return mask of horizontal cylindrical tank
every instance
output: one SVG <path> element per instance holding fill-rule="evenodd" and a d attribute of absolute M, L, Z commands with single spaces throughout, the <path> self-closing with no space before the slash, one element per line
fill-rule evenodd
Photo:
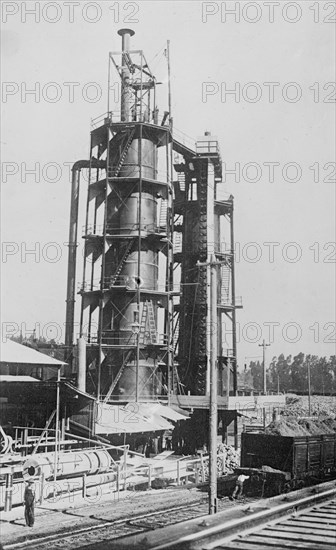
<path fill-rule="evenodd" d="M 58 460 L 56 476 L 58 478 L 67 477 L 85 474 L 95 474 L 109 471 L 112 466 L 112 459 L 108 452 L 104 449 L 88 449 L 83 451 L 61 452 L 58 455 Z M 23 478 L 27 479 L 44 474 L 46 480 L 54 478 L 55 468 L 54 462 L 55 460 L 55 453 L 40 453 L 29 457 L 23 465 Z"/>

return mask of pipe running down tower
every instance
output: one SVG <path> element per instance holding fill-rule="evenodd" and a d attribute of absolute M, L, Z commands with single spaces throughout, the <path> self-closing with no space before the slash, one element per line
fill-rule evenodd
<path fill-rule="evenodd" d="M 109 53 L 109 97 L 108 112 L 104 119 L 95 122 L 91 134 L 90 159 L 98 159 L 99 164 L 90 162 L 86 220 L 84 231 L 85 253 L 81 293 L 82 299 L 80 334 L 87 339 L 88 382 L 99 400 L 112 401 L 152 400 L 164 394 L 169 396 L 173 353 L 172 340 L 172 205 L 171 130 L 169 117 L 159 123 L 156 95 L 157 82 L 149 67 L 142 51 L 129 49 L 134 30 L 122 29 L 117 33 L 122 36 L 122 51 Z M 113 76 L 112 69 L 118 76 L 118 83 Z M 101 170 L 101 160 L 105 166 Z"/>

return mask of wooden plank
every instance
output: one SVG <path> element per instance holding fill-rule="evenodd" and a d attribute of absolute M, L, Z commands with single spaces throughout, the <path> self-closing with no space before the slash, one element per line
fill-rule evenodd
<path fill-rule="evenodd" d="M 262 532 L 265 533 L 265 536 L 270 536 L 276 538 L 283 539 L 293 539 L 293 533 L 279 530 L 277 530 L 275 526 L 269 528 L 265 528 Z M 324 542 L 329 542 L 329 541 L 326 541 L 319 535 L 314 534 L 296 533 L 297 537 L 295 537 L 295 540 L 307 541 Z M 330 541 L 330 545 L 335 546 L 335 544 Z"/>
<path fill-rule="evenodd" d="M 335 535 L 335 527 L 333 523 L 325 524 L 318 523 L 314 522 L 290 520 L 285 524 L 296 527 L 311 527 L 318 530 L 324 530 L 322 531 L 328 530 L 326 526 L 331 526 L 333 534 Z"/>
<path fill-rule="evenodd" d="M 257 543 L 247 540 L 243 542 L 235 540 L 229 543 L 222 542 L 217 545 L 211 547 L 211 550 L 271 550 L 274 545 L 267 544 L 264 540 L 264 543 L 258 541 Z M 277 546 L 278 549 L 285 548 L 291 550 L 297 549 L 294 542 L 291 546 Z M 205 550 L 208 547 L 204 547 Z"/>
<path fill-rule="evenodd" d="M 309 516 L 314 517 L 329 518 L 331 518 L 336 519 L 336 517 L 335 513 L 331 512 L 329 513 L 324 512 L 324 513 L 317 512 L 313 512 L 313 511 L 309 513 Z"/>
<path fill-rule="evenodd" d="M 318 550 L 334 550 L 334 544 L 328 543 L 321 543 L 318 547 L 316 541 L 302 541 L 297 538 L 294 540 L 281 540 L 278 538 L 265 537 L 261 535 L 252 535 L 247 538 L 251 543 L 258 544 L 268 544 L 270 548 L 274 548 L 277 550 L 284 548 L 289 549 Z M 259 550 L 259 546 L 255 546 L 256 550 Z"/>
<path fill-rule="evenodd" d="M 296 518 L 291 518 L 294 520 L 299 520 L 301 519 L 305 521 L 314 521 L 315 523 L 319 523 L 324 525 L 333 524 L 334 522 L 334 518 L 328 518 L 316 516 L 305 515 L 301 515 Z"/>
<path fill-rule="evenodd" d="M 283 531 L 293 533 L 301 533 L 305 535 L 311 534 L 313 535 L 325 537 L 333 539 L 336 543 L 336 536 L 335 529 L 331 530 L 325 529 L 316 529 L 308 523 L 304 523 L 309 527 L 305 527 L 304 525 L 291 525 L 290 530 L 288 529 L 289 525 L 287 523 L 282 525 L 281 524 L 273 525 L 270 529 L 281 532 Z M 322 533 L 319 532 L 322 531 Z"/>

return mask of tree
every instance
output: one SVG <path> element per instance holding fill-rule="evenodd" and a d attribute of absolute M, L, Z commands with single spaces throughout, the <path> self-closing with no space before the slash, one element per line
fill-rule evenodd
<path fill-rule="evenodd" d="M 307 392 L 307 367 L 304 363 L 304 355 L 302 352 L 293 358 L 293 361 L 290 367 L 291 373 L 291 389 L 294 391 L 303 392 Z"/>
<path fill-rule="evenodd" d="M 260 362 L 259 361 L 257 362 L 251 361 L 249 367 L 250 368 L 253 379 L 253 383 L 254 389 L 258 391 L 262 391 L 263 389 L 263 368 Z"/>

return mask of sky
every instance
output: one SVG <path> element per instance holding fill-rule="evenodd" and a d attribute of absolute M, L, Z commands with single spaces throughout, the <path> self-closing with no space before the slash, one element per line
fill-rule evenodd
<path fill-rule="evenodd" d="M 164 1 L 132 2 L 2 2 L 2 91 L 1 164 L 2 305 L 1 310 L 2 338 L 35 329 L 39 336 L 64 340 L 67 248 L 70 202 L 70 167 L 77 159 L 88 158 L 91 119 L 106 112 L 108 51 L 121 50 L 117 29 L 128 26 L 135 31 L 131 47 L 143 50 L 150 65 L 161 76 L 164 48 L 170 39 L 172 82 L 172 111 L 175 127 L 195 139 L 208 129 L 220 142 L 224 178 L 218 192 L 234 194 L 235 201 L 236 275 L 236 296 L 242 296 L 244 307 L 238 311 L 238 365 L 262 357 L 259 345 L 264 338 L 271 345 L 267 349 L 268 360 L 282 352 L 287 356 L 301 352 L 324 356 L 335 355 L 335 178 L 335 15 L 331 2 L 266 2 L 232 2 Z M 82 239 L 80 230 L 78 282 L 81 276 Z M 86 191 L 84 187 L 80 207 L 82 225 Z"/>

